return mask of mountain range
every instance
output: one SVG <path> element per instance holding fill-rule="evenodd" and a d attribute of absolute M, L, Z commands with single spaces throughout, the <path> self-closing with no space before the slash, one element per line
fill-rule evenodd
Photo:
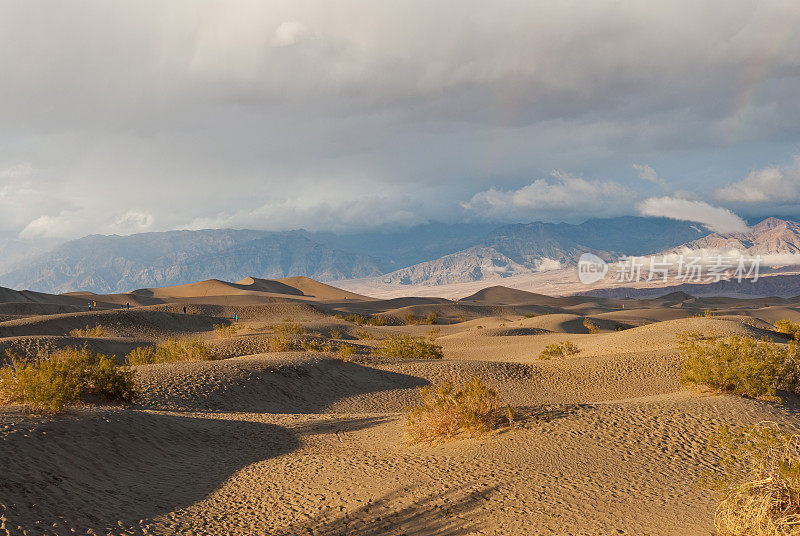
<path fill-rule="evenodd" d="M 306 276 L 320 281 L 363 280 L 394 286 L 432 286 L 481 281 L 500 281 L 511 277 L 572 267 L 581 253 L 591 252 L 608 261 L 626 255 L 642 255 L 691 249 L 741 249 L 751 254 L 790 255 L 800 253 L 800 223 L 770 217 L 750 228 L 747 233 L 727 234 L 713 233 L 700 224 L 663 218 L 622 217 L 590 220 L 580 224 L 538 222 L 506 225 L 432 223 L 402 230 L 341 234 L 300 231 L 277 232 L 229 229 L 140 233 L 128 236 L 92 235 L 65 243 L 21 261 L 0 276 L 0 286 L 56 293 L 84 290 L 101 293 L 124 292 L 139 288 L 177 285 L 212 278 L 236 281 L 248 276 L 273 279 L 294 276 Z"/>

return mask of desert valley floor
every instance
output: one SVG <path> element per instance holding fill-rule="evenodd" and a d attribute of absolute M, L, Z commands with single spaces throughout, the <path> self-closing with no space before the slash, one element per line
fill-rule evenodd
<path fill-rule="evenodd" d="M 55 416 L 30 414 L 14 406 L 0 407 L 0 535 L 95 534 L 211 535 L 368 534 L 417 535 L 706 535 L 713 534 L 715 495 L 697 484 L 702 474 L 718 462 L 707 452 L 707 441 L 722 423 L 747 424 L 771 420 L 792 431 L 800 427 L 797 399 L 787 393 L 776 403 L 696 391 L 678 383 L 678 334 L 690 331 L 722 335 L 739 334 L 785 341 L 773 325 L 778 319 L 800 320 L 800 299 L 697 298 L 678 293 L 651 300 L 618 300 L 582 297 L 556 298 L 494 286 L 457 301 L 422 297 L 375 300 L 302 278 L 267 280 L 249 278 L 234 284 L 215 280 L 177 287 L 147 289 L 119 295 L 64 294 L 55 296 L 0 288 L 0 349 L 27 355 L 58 348 L 82 346 L 123 359 L 129 351 L 174 337 L 202 337 L 224 360 L 137 365 L 134 373 L 142 395 L 131 407 L 82 404 Z M 402 441 L 406 409 L 419 398 L 419 387 L 449 379 L 461 382 L 477 375 L 518 411 L 516 427 L 477 438 L 463 437 L 441 444 L 410 446 Z M 350 363 L 323 351 L 269 352 L 271 331 L 279 323 L 301 324 L 304 335 L 343 342 L 358 348 Z M 369 353 L 389 334 L 434 337 L 445 353 L 442 360 L 389 359 Z M 546 345 L 571 340 L 580 351 L 571 357 L 541 361 L 539 354 Z M 354 314 L 387 318 L 387 325 L 359 325 L 345 318 Z M 83 337 L 69 334 L 84 327 L 102 327 L 103 336 Z M 237 314 L 236 332 L 221 333 L 212 326 L 229 324 Z M 438 315 L 436 326 L 406 321 Z M 591 334 L 583 322 L 588 318 L 598 328 Z"/>

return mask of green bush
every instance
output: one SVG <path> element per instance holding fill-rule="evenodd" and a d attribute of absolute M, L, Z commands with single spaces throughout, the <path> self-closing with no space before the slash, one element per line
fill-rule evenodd
<path fill-rule="evenodd" d="M 105 337 L 107 334 L 106 330 L 102 327 L 98 325 L 91 327 L 87 325 L 83 328 L 77 328 L 70 331 L 69 334 L 70 336 L 87 338 L 92 337 Z"/>
<path fill-rule="evenodd" d="M 419 323 L 420 319 L 410 312 L 406 312 L 403 319 L 406 325 L 414 325 Z"/>
<path fill-rule="evenodd" d="M 278 333 L 285 336 L 294 335 L 301 335 L 305 333 L 305 329 L 300 323 L 286 321 L 282 323 L 270 326 L 270 330 Z"/>
<path fill-rule="evenodd" d="M 383 326 L 387 325 L 387 320 L 385 317 L 381 316 L 372 316 L 368 318 L 367 317 L 366 324 L 373 326 Z"/>
<path fill-rule="evenodd" d="M 406 335 L 400 335 L 396 336 L 392 336 L 382 341 L 380 347 L 373 351 L 378 355 L 393 358 L 422 359 L 443 359 L 443 354 L 442 347 L 422 337 L 413 337 Z"/>
<path fill-rule="evenodd" d="M 221 338 L 228 338 L 232 337 L 237 334 L 241 327 L 240 325 L 234 324 L 214 324 L 213 329 L 217 336 Z"/>
<path fill-rule="evenodd" d="M 431 325 L 435 325 L 438 323 L 438 319 L 439 317 L 438 313 L 434 311 L 428 314 L 425 319 L 425 323 Z"/>
<path fill-rule="evenodd" d="M 56 413 L 62 411 L 66 406 L 79 403 L 82 395 L 96 395 L 110 401 L 119 402 L 130 402 L 137 397 L 133 371 L 127 367 L 118 366 L 111 357 L 94 353 L 85 349 L 65 349 L 54 352 L 48 357 L 27 363 L 12 355 L 12 363 L 0 368 L 0 399 L 3 403 L 20 404 L 35 412 Z"/>
<path fill-rule="evenodd" d="M 295 341 L 291 338 L 285 335 L 278 336 L 272 337 L 269 340 L 269 352 L 280 352 L 291 351 L 296 349 L 296 345 Z"/>
<path fill-rule="evenodd" d="M 345 345 L 340 346 L 336 354 L 336 358 L 344 362 L 351 362 L 355 353 L 356 348 L 354 346 L 345 344 Z"/>
<path fill-rule="evenodd" d="M 428 331 L 427 336 L 428 340 L 432 342 L 438 337 L 442 329 L 437 326 L 432 328 Z"/>
<path fill-rule="evenodd" d="M 704 482 L 721 494 L 722 499 L 716 510 L 714 521 L 717 533 L 721 536 L 765 535 L 774 536 L 787 536 L 797 534 L 797 526 L 800 519 L 800 436 L 781 432 L 776 425 L 766 423 L 750 427 L 732 428 L 726 424 L 710 441 L 711 450 L 720 460 L 719 469 L 706 475 Z"/>
<path fill-rule="evenodd" d="M 589 318 L 584 318 L 583 322 L 583 326 L 592 334 L 596 334 L 600 332 L 600 329 L 598 325 L 593 321 Z"/>
<path fill-rule="evenodd" d="M 783 319 L 776 322 L 775 325 L 778 331 L 789 336 L 791 338 L 795 340 L 800 340 L 800 324 L 795 323 L 785 319 Z"/>
<path fill-rule="evenodd" d="M 324 345 L 321 341 L 314 339 L 308 339 L 300 342 L 301 350 L 312 352 L 317 352 L 328 351 L 331 349 L 330 345 Z"/>
<path fill-rule="evenodd" d="M 412 444 L 419 443 L 430 443 L 449 439 L 461 433 L 476 435 L 484 434 L 498 427 L 503 421 L 503 416 L 510 425 L 513 423 L 513 411 L 508 404 L 503 412 L 503 406 L 495 390 L 488 387 L 478 377 L 474 377 L 458 390 L 450 381 L 445 381 L 440 385 L 421 387 L 421 403 L 410 408 L 405 424 L 406 441 Z"/>
<path fill-rule="evenodd" d="M 570 341 L 565 341 L 560 343 L 556 343 L 548 345 L 540 352 L 539 359 L 565 358 L 579 353 L 578 347 Z"/>
<path fill-rule="evenodd" d="M 356 335 L 359 339 L 364 340 L 372 340 L 374 337 L 372 333 L 366 330 L 356 330 Z"/>
<path fill-rule="evenodd" d="M 721 391 L 749 397 L 776 400 L 776 388 L 796 374 L 795 365 L 796 361 L 787 350 L 768 340 L 759 341 L 747 336 L 697 338 L 697 336 L 684 336 L 681 342 L 681 350 L 684 361 L 680 369 L 680 380 L 684 383 L 700 385 Z M 797 345 L 792 350 L 796 355 Z"/>
<path fill-rule="evenodd" d="M 338 330 L 331 330 L 329 333 L 329 337 L 332 339 L 341 339 L 342 337 L 342 332 Z"/>
<path fill-rule="evenodd" d="M 211 348 L 198 338 L 170 338 L 155 347 L 137 347 L 127 355 L 127 362 L 132 365 L 136 365 L 185 361 L 215 360 L 216 356 Z"/>

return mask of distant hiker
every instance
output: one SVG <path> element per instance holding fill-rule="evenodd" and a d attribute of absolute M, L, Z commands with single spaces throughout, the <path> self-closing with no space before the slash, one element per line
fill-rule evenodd
<path fill-rule="evenodd" d="M 97 305 L 96 301 L 92 301 L 92 305 L 95 310 L 96 310 L 97 306 Z"/>
<path fill-rule="evenodd" d="M 239 318 L 237 313 L 234 313 L 233 316 L 234 321 L 237 322 L 238 322 Z"/>
<path fill-rule="evenodd" d="M 164 311 L 167 311 L 167 305 L 164 305 Z"/>
<path fill-rule="evenodd" d="M 88 310 L 91 311 L 92 311 L 92 302 L 90 302 L 92 301 L 88 302 Z"/>
<path fill-rule="evenodd" d="M 125 307 L 126 307 L 126 310 L 129 310 L 130 308 L 130 303 L 128 302 Z"/>
<path fill-rule="evenodd" d="M 187 307 L 185 306 L 183 306 L 183 314 L 186 314 L 187 312 Z"/>

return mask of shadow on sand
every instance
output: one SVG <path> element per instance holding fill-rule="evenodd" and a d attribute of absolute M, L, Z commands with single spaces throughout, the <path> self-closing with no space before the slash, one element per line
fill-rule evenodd
<path fill-rule="evenodd" d="M 473 534 L 484 528 L 485 516 L 475 514 L 496 490 L 496 486 L 483 486 L 477 489 L 459 486 L 448 489 L 445 493 L 415 497 L 407 490 L 397 491 L 386 495 L 358 509 L 331 519 L 324 514 L 301 525 L 295 525 L 274 534 L 281 536 L 300 534 L 313 534 L 319 536 L 347 535 L 352 536 L 371 536 L 381 534 L 392 534 L 412 536 L 455 536 Z"/>
<path fill-rule="evenodd" d="M 391 411 L 381 400 L 382 393 L 400 390 L 414 391 L 416 387 L 427 385 L 429 381 L 419 377 L 336 360 L 301 356 L 277 358 L 271 357 L 261 358 L 257 357 L 234 360 L 182 363 L 179 375 L 170 376 L 169 381 L 160 379 L 161 371 L 155 367 L 137 371 L 137 377 L 143 387 L 140 405 L 149 409 L 159 409 L 201 411 L 230 411 L 264 413 L 317 413 L 327 411 L 336 401 L 369 394 L 373 402 L 363 402 L 364 407 L 374 406 L 369 412 Z"/>
<path fill-rule="evenodd" d="M 272 424 L 166 415 L 126 410 L 77 410 L 78 415 L 67 414 L 7 434 L 0 444 L 0 520 L 4 515 L 7 527 L 23 526 L 32 534 L 65 534 L 73 530 L 85 535 L 90 528 L 98 534 L 122 532 L 120 525 L 133 528 L 142 520 L 172 511 L 205 498 L 238 470 L 250 464 L 284 454 L 296 449 L 299 443 L 292 431 Z"/>

